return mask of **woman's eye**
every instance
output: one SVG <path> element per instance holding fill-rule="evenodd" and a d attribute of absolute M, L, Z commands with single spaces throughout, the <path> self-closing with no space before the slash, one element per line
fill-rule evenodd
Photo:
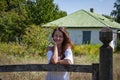
<path fill-rule="evenodd" d="M 58 37 L 62 38 L 64 37 L 60 36 Z"/>
<path fill-rule="evenodd" d="M 63 36 L 55 35 L 56 38 L 60 37 L 58 38 L 63 38 Z"/>

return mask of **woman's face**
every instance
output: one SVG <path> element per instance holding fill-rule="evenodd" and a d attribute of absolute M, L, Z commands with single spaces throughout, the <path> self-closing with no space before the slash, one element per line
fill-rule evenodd
<path fill-rule="evenodd" d="M 61 31 L 57 30 L 57 32 L 56 30 L 53 36 L 54 41 L 59 45 L 62 44 L 63 40 L 64 40 L 63 33 Z"/>

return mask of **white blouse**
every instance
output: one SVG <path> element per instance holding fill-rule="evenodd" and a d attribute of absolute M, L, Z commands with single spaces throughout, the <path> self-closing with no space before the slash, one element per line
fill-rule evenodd
<path fill-rule="evenodd" d="M 46 78 L 46 80 L 69 80 L 69 76 L 68 72 L 56 72 L 50 71 L 52 72 L 48 72 Z M 65 58 L 63 59 L 68 59 L 72 62 L 70 63 L 73 64 L 73 56 L 72 52 L 70 48 L 66 49 L 66 51 L 64 52 Z M 53 53 L 51 50 L 47 52 L 48 63 L 49 63 Z M 61 57 L 57 57 L 59 58 Z M 57 59 L 59 60 L 61 59 Z"/>

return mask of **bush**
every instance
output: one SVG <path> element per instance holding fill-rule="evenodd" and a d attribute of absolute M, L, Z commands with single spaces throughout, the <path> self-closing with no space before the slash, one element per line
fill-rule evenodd
<path fill-rule="evenodd" d="M 39 55 L 44 56 L 46 52 L 46 48 L 49 44 L 48 45 L 49 41 L 49 34 L 52 29 L 48 29 L 42 28 L 39 26 L 31 25 L 30 27 L 26 28 L 25 33 L 22 37 L 21 43 L 19 44 L 18 42 L 4 43 L 0 43 L 0 54 L 4 53 L 3 54 L 18 56 L 32 56 Z"/>
<path fill-rule="evenodd" d="M 89 55 L 94 54 L 94 55 L 99 53 L 99 49 L 100 45 L 98 44 L 94 45 L 90 44 L 87 44 L 83 45 L 74 45 L 73 48 L 73 54 L 76 55 Z"/>
<path fill-rule="evenodd" d="M 26 47 L 15 43 L 8 43 L 10 44 L 6 43 L 0 43 L 0 54 L 12 55 L 17 56 L 24 56 L 26 52 Z"/>
<path fill-rule="evenodd" d="M 42 28 L 39 26 L 31 25 L 33 26 L 28 27 L 25 32 L 25 35 L 23 37 L 23 42 L 27 47 L 28 52 L 33 53 L 31 54 L 36 54 L 36 53 L 40 55 L 44 55 L 46 47 L 47 46 L 48 46 L 49 41 L 48 43 L 49 31 L 50 30 Z"/>

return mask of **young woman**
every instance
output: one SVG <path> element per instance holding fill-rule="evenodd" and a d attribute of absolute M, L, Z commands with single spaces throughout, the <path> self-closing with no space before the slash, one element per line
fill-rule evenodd
<path fill-rule="evenodd" d="M 52 42 L 53 46 L 47 48 L 47 52 L 48 62 L 50 64 L 73 64 L 73 56 L 71 48 L 72 47 L 72 43 L 67 32 L 65 28 L 61 27 L 57 27 L 56 30 L 55 28 L 52 34 Z M 69 80 L 69 76 L 68 72 L 48 72 L 46 78 L 46 80 Z"/>

